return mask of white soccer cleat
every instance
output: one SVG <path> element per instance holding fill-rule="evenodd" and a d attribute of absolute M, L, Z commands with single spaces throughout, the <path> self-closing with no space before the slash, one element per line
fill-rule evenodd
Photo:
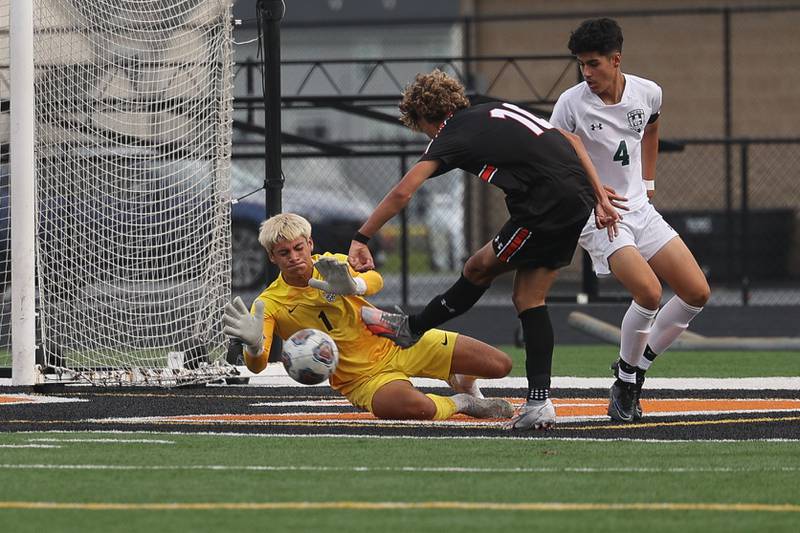
<path fill-rule="evenodd" d="M 527 430 L 550 429 L 554 427 L 556 423 L 556 414 L 552 402 L 549 398 L 545 400 L 529 400 L 520 408 L 515 416 L 505 425 L 505 429 L 520 430 Z"/>
<path fill-rule="evenodd" d="M 476 418 L 511 418 L 514 412 L 513 406 L 506 400 L 499 398 L 480 398 L 467 394 L 463 394 L 466 400 L 466 406 L 462 408 L 459 412 Z"/>
<path fill-rule="evenodd" d="M 453 390 L 455 392 L 468 394 L 477 398 L 485 398 L 477 384 L 477 377 L 460 374 L 451 374 L 447 381 Z"/>

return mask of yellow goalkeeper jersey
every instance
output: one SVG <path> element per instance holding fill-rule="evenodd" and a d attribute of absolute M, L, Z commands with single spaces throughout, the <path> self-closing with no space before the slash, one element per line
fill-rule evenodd
<path fill-rule="evenodd" d="M 361 319 L 361 307 L 372 305 L 362 297 L 354 295 L 344 296 L 327 294 L 317 288 L 290 286 L 280 276 L 257 297 L 265 303 L 264 335 L 265 343 L 262 359 L 268 355 L 274 332 L 284 340 L 301 329 L 312 328 L 326 332 L 335 340 L 339 350 L 339 361 L 335 372 L 329 381 L 333 389 L 339 390 L 345 385 L 367 375 L 396 347 L 391 340 L 372 334 Z M 383 279 L 377 271 L 358 273 L 351 269 L 351 275 L 363 277 L 367 287 L 366 295 L 373 295 L 383 288 Z M 331 256 L 347 264 L 347 255 L 326 253 L 323 256 Z M 313 272 L 313 278 L 322 279 L 316 267 Z M 321 255 L 315 255 L 311 257 L 315 262 Z"/>

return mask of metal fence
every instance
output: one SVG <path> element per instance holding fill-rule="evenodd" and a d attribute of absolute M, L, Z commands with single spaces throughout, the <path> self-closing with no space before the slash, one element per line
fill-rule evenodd
<path fill-rule="evenodd" d="M 696 139 L 677 142 L 684 147 L 681 151 L 661 154 L 659 161 L 659 187 L 654 203 L 666 218 L 681 235 L 695 255 L 713 287 L 712 304 L 800 305 L 800 189 L 794 168 L 800 161 L 800 138 L 772 139 L 731 138 L 727 139 Z"/>
<path fill-rule="evenodd" d="M 690 247 L 713 286 L 712 305 L 800 305 L 800 214 L 795 170 L 800 162 L 800 139 L 748 140 L 694 140 L 672 142 L 673 149 L 659 155 L 659 187 L 653 202 Z M 485 224 L 485 189 L 469 194 L 476 178 L 457 171 L 427 182 L 412 200 L 405 212 L 387 225 L 378 237 L 374 250 L 387 283 L 376 304 L 421 305 L 450 286 L 473 249 L 469 228 Z M 386 151 L 383 155 L 330 155 L 286 154 L 282 165 L 285 177 L 284 210 L 301 213 L 314 223 L 318 248 L 346 253 L 351 235 L 367 217 L 374 206 L 416 160 L 416 154 Z M 572 265 L 563 271 L 553 291 L 554 300 L 573 301 L 580 292 L 594 301 L 625 299 L 623 289 L 613 280 L 596 280 L 578 253 Z M 264 168 L 261 159 L 240 156 L 233 158 L 240 196 L 259 190 Z M 501 278 L 482 300 L 483 304 L 507 304 L 511 278 Z M 244 201 L 263 202 L 263 189 Z M 726 164 L 731 151 L 731 165 Z"/>
<path fill-rule="evenodd" d="M 772 20 L 774 31 L 800 21 L 799 7 L 719 8 L 609 13 L 620 18 L 628 38 L 643 32 L 672 33 L 672 55 L 681 55 L 680 35 L 695 27 L 704 31 L 693 35 L 694 61 L 671 66 L 658 49 L 626 51 L 626 70 L 657 79 L 668 97 L 666 134 L 658 164 L 658 190 L 654 202 L 694 252 L 713 286 L 711 305 L 800 305 L 800 183 L 795 179 L 800 147 L 796 123 L 779 110 L 794 106 L 795 93 L 780 93 L 786 80 L 774 81 L 772 45 L 746 48 L 747 38 Z M 417 73 L 440 68 L 462 80 L 471 94 L 520 101 L 546 117 L 560 92 L 580 79 L 573 58 L 563 53 L 566 35 L 581 19 L 601 14 L 589 12 L 499 17 L 475 17 L 452 21 L 403 21 L 346 28 L 322 25 L 287 27 L 290 42 L 304 42 L 316 52 L 313 60 L 286 59 L 282 67 L 284 209 L 308 215 L 321 237 L 317 241 L 333 251 L 346 252 L 350 235 L 423 150 L 426 140 L 398 126 L 396 106 L 401 88 Z M 421 305 L 453 283 L 467 256 L 490 238 L 506 217 L 499 192 L 458 171 L 427 182 L 406 210 L 382 230 L 376 250 L 387 285 L 376 304 Z M 243 196 L 260 188 L 264 172 L 258 62 L 241 59 L 238 67 L 234 146 L 234 182 Z M 420 60 L 401 45 L 379 56 L 342 59 L 340 47 L 315 48 L 345 32 L 358 33 L 361 39 L 391 40 L 402 34 L 446 36 L 434 51 Z M 554 300 L 574 301 L 580 293 L 592 300 L 621 300 L 626 292 L 613 280 L 596 280 L 579 252 L 572 265 L 563 271 L 551 295 Z M 511 276 L 498 279 L 481 304 L 508 304 Z M 531 32 L 551 44 L 532 48 L 554 53 L 531 55 L 530 40 L 512 38 Z M 757 79 L 768 84 L 752 103 L 746 90 Z M 653 56 L 662 59 L 659 76 L 647 76 Z M 263 203 L 263 190 L 248 198 Z M 507 36 L 498 42 L 490 37 L 497 34 Z"/>

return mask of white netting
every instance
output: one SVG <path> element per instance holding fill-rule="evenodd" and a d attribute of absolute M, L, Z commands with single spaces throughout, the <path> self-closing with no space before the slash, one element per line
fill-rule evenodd
<path fill-rule="evenodd" d="M 9 287 L 10 277 L 10 237 L 9 186 L 8 165 L 10 112 L 9 99 L 9 37 L 8 33 L 9 21 L 9 0 L 0 0 L 0 294 L 2 294 L 2 303 L 0 303 L 0 367 L 11 367 L 10 351 L 11 347 L 10 328 L 11 311 L 10 306 L 10 291 L 5 290 Z"/>
<path fill-rule="evenodd" d="M 34 0 L 34 32 L 38 231 L 37 249 L 39 326 L 46 365 L 74 378 L 100 383 L 166 384 L 203 380 L 227 372 L 224 363 L 224 338 L 220 329 L 221 311 L 230 294 L 229 177 L 232 90 L 230 0 Z"/>

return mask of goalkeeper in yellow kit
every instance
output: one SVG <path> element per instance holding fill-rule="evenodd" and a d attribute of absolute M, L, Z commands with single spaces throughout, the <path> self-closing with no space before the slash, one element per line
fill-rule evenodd
<path fill-rule="evenodd" d="M 473 377 L 498 378 L 508 375 L 512 362 L 506 354 L 478 340 L 448 331 L 431 329 L 412 347 L 403 350 L 389 339 L 371 333 L 361 319 L 362 308 L 373 306 L 362 297 L 375 294 L 383 288 L 383 279 L 376 270 L 358 274 L 347 265 L 347 255 L 326 253 L 312 256 L 313 245 L 310 222 L 295 214 L 279 214 L 265 221 L 260 228 L 259 241 L 267 251 L 269 258 L 280 270 L 278 278 L 258 296 L 249 312 L 239 297 L 225 307 L 224 333 L 243 341 L 246 366 L 255 374 L 266 368 L 271 339 L 275 332 L 284 340 L 300 329 L 313 328 L 327 332 L 338 343 L 339 363 L 330 380 L 331 387 L 347 397 L 354 406 L 370 411 L 377 417 L 391 419 L 447 419 L 457 412 L 482 418 L 511 418 L 514 409 L 506 400 L 482 397 Z M 425 394 L 413 387 L 409 377 L 430 377 L 448 381 L 456 393 L 451 396 Z"/>

